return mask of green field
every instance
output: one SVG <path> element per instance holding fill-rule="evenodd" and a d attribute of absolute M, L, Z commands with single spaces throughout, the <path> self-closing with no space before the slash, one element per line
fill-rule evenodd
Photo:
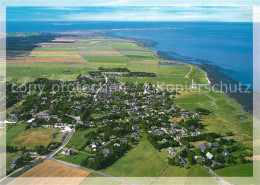
<path fill-rule="evenodd" d="M 16 124 L 18 125 L 13 125 L 7 130 L 6 135 L 6 145 L 10 145 L 13 140 L 21 133 L 25 131 L 26 124 Z"/>
<path fill-rule="evenodd" d="M 103 170 L 101 170 L 102 172 L 117 176 L 136 177 L 150 177 L 157 176 L 166 164 L 166 162 L 159 154 L 149 142 L 144 138 L 142 138 L 139 143 L 138 145 L 134 146 L 134 148 L 129 151 L 122 157 L 118 160 L 111 166 Z"/>
<path fill-rule="evenodd" d="M 41 44 L 50 49 L 35 48 L 36 51 L 74 51 L 79 50 L 88 62 L 40 63 L 23 63 L 7 64 L 7 81 L 14 83 L 21 83 L 33 81 L 40 77 L 65 81 L 68 80 L 75 80 L 78 74 L 87 74 L 88 71 L 93 71 L 92 65 L 96 67 L 127 67 L 129 70 L 139 72 L 151 72 L 157 75 L 155 78 L 127 78 L 119 79 L 123 82 L 149 82 L 156 85 L 157 84 L 169 90 L 177 89 L 180 93 L 174 100 L 176 105 L 187 110 L 194 110 L 199 107 L 212 110 L 212 114 L 206 116 L 202 116 L 202 120 L 205 127 L 203 132 L 210 132 L 219 133 L 224 136 L 228 132 L 234 133 L 233 139 L 241 141 L 251 148 L 252 146 L 252 115 L 242 110 L 242 108 L 235 100 L 228 98 L 225 94 L 218 92 L 208 92 L 203 86 L 200 90 L 196 87 L 189 89 L 192 81 L 198 84 L 204 84 L 208 83 L 205 74 L 203 70 L 195 66 L 187 64 L 177 65 L 159 65 L 159 61 L 167 62 L 167 61 L 157 58 L 155 53 L 147 48 L 132 40 L 106 37 L 95 37 L 91 38 L 80 39 L 76 41 L 78 48 L 72 48 L 68 45 Z M 168 165 L 166 159 L 168 154 L 164 151 L 159 152 L 143 137 L 140 142 L 112 165 L 101 171 L 116 176 L 141 177 L 153 177 L 158 176 L 163 177 L 176 176 L 186 176 L 190 177 L 203 176 L 210 176 L 206 170 L 197 164 L 187 169 Z M 240 176 L 244 169 L 247 169 L 246 176 L 249 176 L 252 172 L 252 166 L 249 162 L 249 164 L 234 166 L 215 171 L 221 176 Z M 83 131 L 76 131 L 66 147 L 78 151 L 86 139 L 84 135 L 91 131 L 90 129 Z M 24 133 L 28 134 L 31 130 L 24 132 L 23 124 L 10 129 L 7 133 L 7 142 L 11 144 L 13 140 L 19 138 L 19 135 Z M 83 152 L 78 152 L 76 156 L 66 157 L 59 154 L 56 158 L 77 164 L 87 156 L 87 150 Z M 23 145 L 24 140 L 20 139 L 16 145 Z M 246 118 L 242 120 L 237 116 L 245 116 Z M 32 138 L 33 142 L 41 142 Z M 43 56 L 49 58 L 53 58 L 50 56 Z M 33 148 L 29 144 L 28 148 Z M 115 54 L 108 54 L 112 52 Z"/>
<path fill-rule="evenodd" d="M 253 174 L 253 163 L 246 163 L 248 164 L 243 164 L 232 166 L 226 168 L 220 169 L 215 170 L 215 172 L 219 175 L 223 177 L 251 177 Z"/>
<path fill-rule="evenodd" d="M 80 74 L 87 74 L 87 71 L 94 70 L 86 63 L 79 63 L 76 62 L 72 63 L 23 63 L 7 64 L 6 74 L 7 76 L 7 81 L 11 82 L 12 83 L 24 83 L 31 82 L 37 79 L 38 78 L 47 78 L 49 79 L 65 81 L 70 80 L 75 80 L 79 73 Z"/>

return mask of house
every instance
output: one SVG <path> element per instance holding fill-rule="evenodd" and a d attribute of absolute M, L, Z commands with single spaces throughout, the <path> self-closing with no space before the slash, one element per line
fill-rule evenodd
<path fill-rule="evenodd" d="M 163 132 L 162 132 L 157 129 L 150 131 L 150 133 L 154 134 L 152 135 L 162 136 L 163 134 Z"/>
<path fill-rule="evenodd" d="M 101 147 L 101 143 L 100 142 L 96 140 L 95 142 L 94 140 L 91 146 L 91 148 L 94 150 L 92 151 L 96 151 L 96 150 L 100 145 Z"/>
<path fill-rule="evenodd" d="M 135 126 L 132 126 L 132 130 L 135 131 L 139 130 L 140 128 L 141 127 L 137 125 L 133 125 Z"/>
<path fill-rule="evenodd" d="M 22 110 L 19 108 L 14 108 L 12 111 L 12 113 L 20 113 Z"/>
<path fill-rule="evenodd" d="M 174 148 L 170 147 L 167 149 L 167 152 L 172 155 L 176 153 L 176 150 Z"/>
<path fill-rule="evenodd" d="M 140 137 L 135 131 L 132 135 L 132 137 L 136 140 L 140 139 Z"/>
<path fill-rule="evenodd" d="M 186 128 L 182 127 L 181 130 L 182 133 L 186 133 L 188 130 Z"/>
<path fill-rule="evenodd" d="M 190 130 L 195 130 L 196 128 L 196 127 L 192 125 L 191 127 L 190 125 Z"/>
<path fill-rule="evenodd" d="M 121 145 L 118 143 L 114 143 L 113 146 L 119 147 Z"/>
<path fill-rule="evenodd" d="M 213 155 L 209 152 L 207 152 L 206 156 L 208 159 L 212 159 L 213 157 Z"/>
<path fill-rule="evenodd" d="M 71 149 L 67 149 L 67 150 L 61 152 L 62 155 L 68 156 L 72 156 L 72 150 Z"/>
<path fill-rule="evenodd" d="M 186 162 L 183 158 L 179 156 L 179 158 L 178 162 L 181 164 L 185 164 Z"/>
<path fill-rule="evenodd" d="M 199 149 L 203 152 L 205 152 L 206 148 L 206 146 L 199 144 L 198 146 L 198 150 Z"/>
<path fill-rule="evenodd" d="M 229 155 L 229 151 L 228 153 L 227 149 L 224 149 L 223 153 L 222 151 L 222 156 L 225 157 Z"/>
<path fill-rule="evenodd" d="M 36 128 L 37 128 L 38 124 L 37 126 L 37 123 L 33 122 L 31 123 L 31 127 Z"/>
<path fill-rule="evenodd" d="M 35 115 L 37 113 L 37 109 L 31 109 L 30 112 L 30 114 Z"/>
<path fill-rule="evenodd" d="M 216 143 L 210 143 L 209 146 L 213 148 L 219 148 L 220 146 L 218 142 L 214 142 Z"/>
<path fill-rule="evenodd" d="M 213 161 L 212 162 L 211 166 L 214 167 L 221 165 L 220 163 Z"/>
<path fill-rule="evenodd" d="M 36 117 L 40 119 L 49 120 L 50 118 L 49 113 L 45 112 L 40 112 L 36 114 Z"/>
<path fill-rule="evenodd" d="M 12 162 L 11 166 L 9 167 L 12 169 L 16 168 L 16 163 L 19 158 L 15 158 Z"/>
<path fill-rule="evenodd" d="M 172 123 L 170 125 L 172 130 L 176 128 L 176 125 Z"/>
<path fill-rule="evenodd" d="M 123 143 L 128 143 L 128 139 L 126 138 L 120 138 L 119 141 Z"/>
<path fill-rule="evenodd" d="M 108 149 L 104 149 L 103 148 L 102 153 L 104 156 L 108 156 L 110 154 L 110 150 Z"/>
<path fill-rule="evenodd" d="M 113 130 L 117 131 L 122 129 L 119 127 L 115 127 L 114 126 Z"/>
<path fill-rule="evenodd" d="M 163 139 L 162 142 L 163 143 L 167 143 L 169 141 L 167 139 Z"/>
<path fill-rule="evenodd" d="M 19 121 L 19 119 L 17 115 L 13 114 L 9 114 L 9 118 L 10 120 L 15 122 Z"/>

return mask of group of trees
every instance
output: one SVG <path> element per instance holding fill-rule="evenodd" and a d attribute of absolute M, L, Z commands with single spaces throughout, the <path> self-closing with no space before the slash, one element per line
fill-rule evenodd
<path fill-rule="evenodd" d="M 104 72 L 129 72 L 131 71 L 127 68 L 119 68 L 121 67 L 113 68 L 109 68 L 99 67 L 98 70 Z"/>
<path fill-rule="evenodd" d="M 180 146 L 179 145 L 179 143 L 178 142 L 171 139 L 169 135 L 161 136 L 157 136 L 152 134 L 148 134 L 147 139 L 155 148 L 159 150 L 163 148 L 174 147 Z M 157 141 L 162 141 L 163 139 L 167 139 L 168 141 L 164 143 L 160 142 L 160 143 Z"/>
<path fill-rule="evenodd" d="M 81 162 L 81 165 L 95 170 L 99 170 L 108 166 L 112 164 L 119 158 L 128 150 L 130 149 L 130 147 L 129 145 L 125 143 L 121 143 L 120 146 L 113 146 L 112 143 L 108 149 L 110 150 L 110 154 L 108 156 L 104 156 L 102 153 L 102 150 L 98 151 L 94 156 L 90 156 L 85 159 Z"/>
<path fill-rule="evenodd" d="M 123 77 L 156 77 L 156 74 L 155 73 L 141 72 L 128 72 L 127 74 L 123 74 Z"/>
<path fill-rule="evenodd" d="M 209 115 L 207 114 L 211 113 L 211 111 L 203 108 L 196 108 L 195 111 L 196 112 L 200 114 L 201 115 Z"/>

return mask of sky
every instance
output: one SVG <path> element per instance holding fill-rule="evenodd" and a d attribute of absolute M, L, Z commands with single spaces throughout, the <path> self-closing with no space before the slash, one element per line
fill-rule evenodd
<path fill-rule="evenodd" d="M 6 12 L 6 17 L 7 21 L 195 21 L 240 22 L 252 22 L 252 8 L 248 6 L 150 6 L 101 6 L 79 7 L 60 7 L 57 6 L 53 7 L 7 7 Z"/>

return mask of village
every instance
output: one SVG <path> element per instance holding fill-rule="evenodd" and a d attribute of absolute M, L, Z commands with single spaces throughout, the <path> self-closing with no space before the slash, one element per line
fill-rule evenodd
<path fill-rule="evenodd" d="M 88 150 L 89 154 L 80 164 L 98 171 L 103 168 L 112 164 L 117 160 L 143 137 L 147 137 L 147 139 L 158 151 L 163 150 L 167 150 L 168 154 L 167 160 L 169 164 L 186 168 L 190 165 L 197 164 L 205 165 L 214 169 L 221 168 L 238 163 L 244 163 L 248 162 L 244 157 L 250 154 L 242 152 L 245 148 L 242 144 L 232 139 L 223 139 L 220 134 L 211 132 L 205 132 L 203 122 L 200 118 L 212 113 L 209 109 L 198 108 L 194 111 L 187 111 L 182 108 L 178 107 L 174 104 L 174 98 L 180 92 L 174 91 L 167 91 L 152 84 L 147 82 L 143 83 L 121 83 L 118 79 L 124 77 L 114 69 L 102 69 L 102 71 L 114 71 L 107 74 L 101 71 L 95 72 L 91 72 L 85 75 L 80 74 L 75 81 L 69 81 L 65 82 L 43 79 L 38 79 L 33 83 L 38 84 L 45 84 L 45 88 L 43 92 L 39 91 L 32 92 L 19 92 L 19 85 L 7 83 L 7 104 L 10 106 L 20 100 L 24 100 L 22 105 L 13 109 L 7 116 L 9 122 L 17 122 L 21 120 L 29 120 L 22 124 L 28 124 L 27 128 L 50 127 L 58 129 L 63 136 L 60 143 L 73 128 L 77 131 L 95 128 L 95 131 L 85 135 L 84 148 Z M 61 154 L 67 157 L 75 155 L 78 151 L 72 148 L 64 147 Z M 37 152 L 44 155 L 58 147 L 59 143 L 53 143 L 52 147 L 46 148 L 43 153 L 40 149 L 31 152 Z M 53 91 L 53 84 L 59 84 L 66 88 L 61 91 Z M 16 158 L 12 163 L 11 169 L 17 169 L 16 163 L 19 158 Z M 141 76 L 141 72 L 133 73 L 132 78 L 137 78 Z M 11 87 L 15 87 L 17 91 L 11 92 Z M 28 162 L 29 156 L 24 160 Z M 201 144 L 194 144 L 199 141 Z M 12 149 L 12 145 L 7 147 Z"/>

